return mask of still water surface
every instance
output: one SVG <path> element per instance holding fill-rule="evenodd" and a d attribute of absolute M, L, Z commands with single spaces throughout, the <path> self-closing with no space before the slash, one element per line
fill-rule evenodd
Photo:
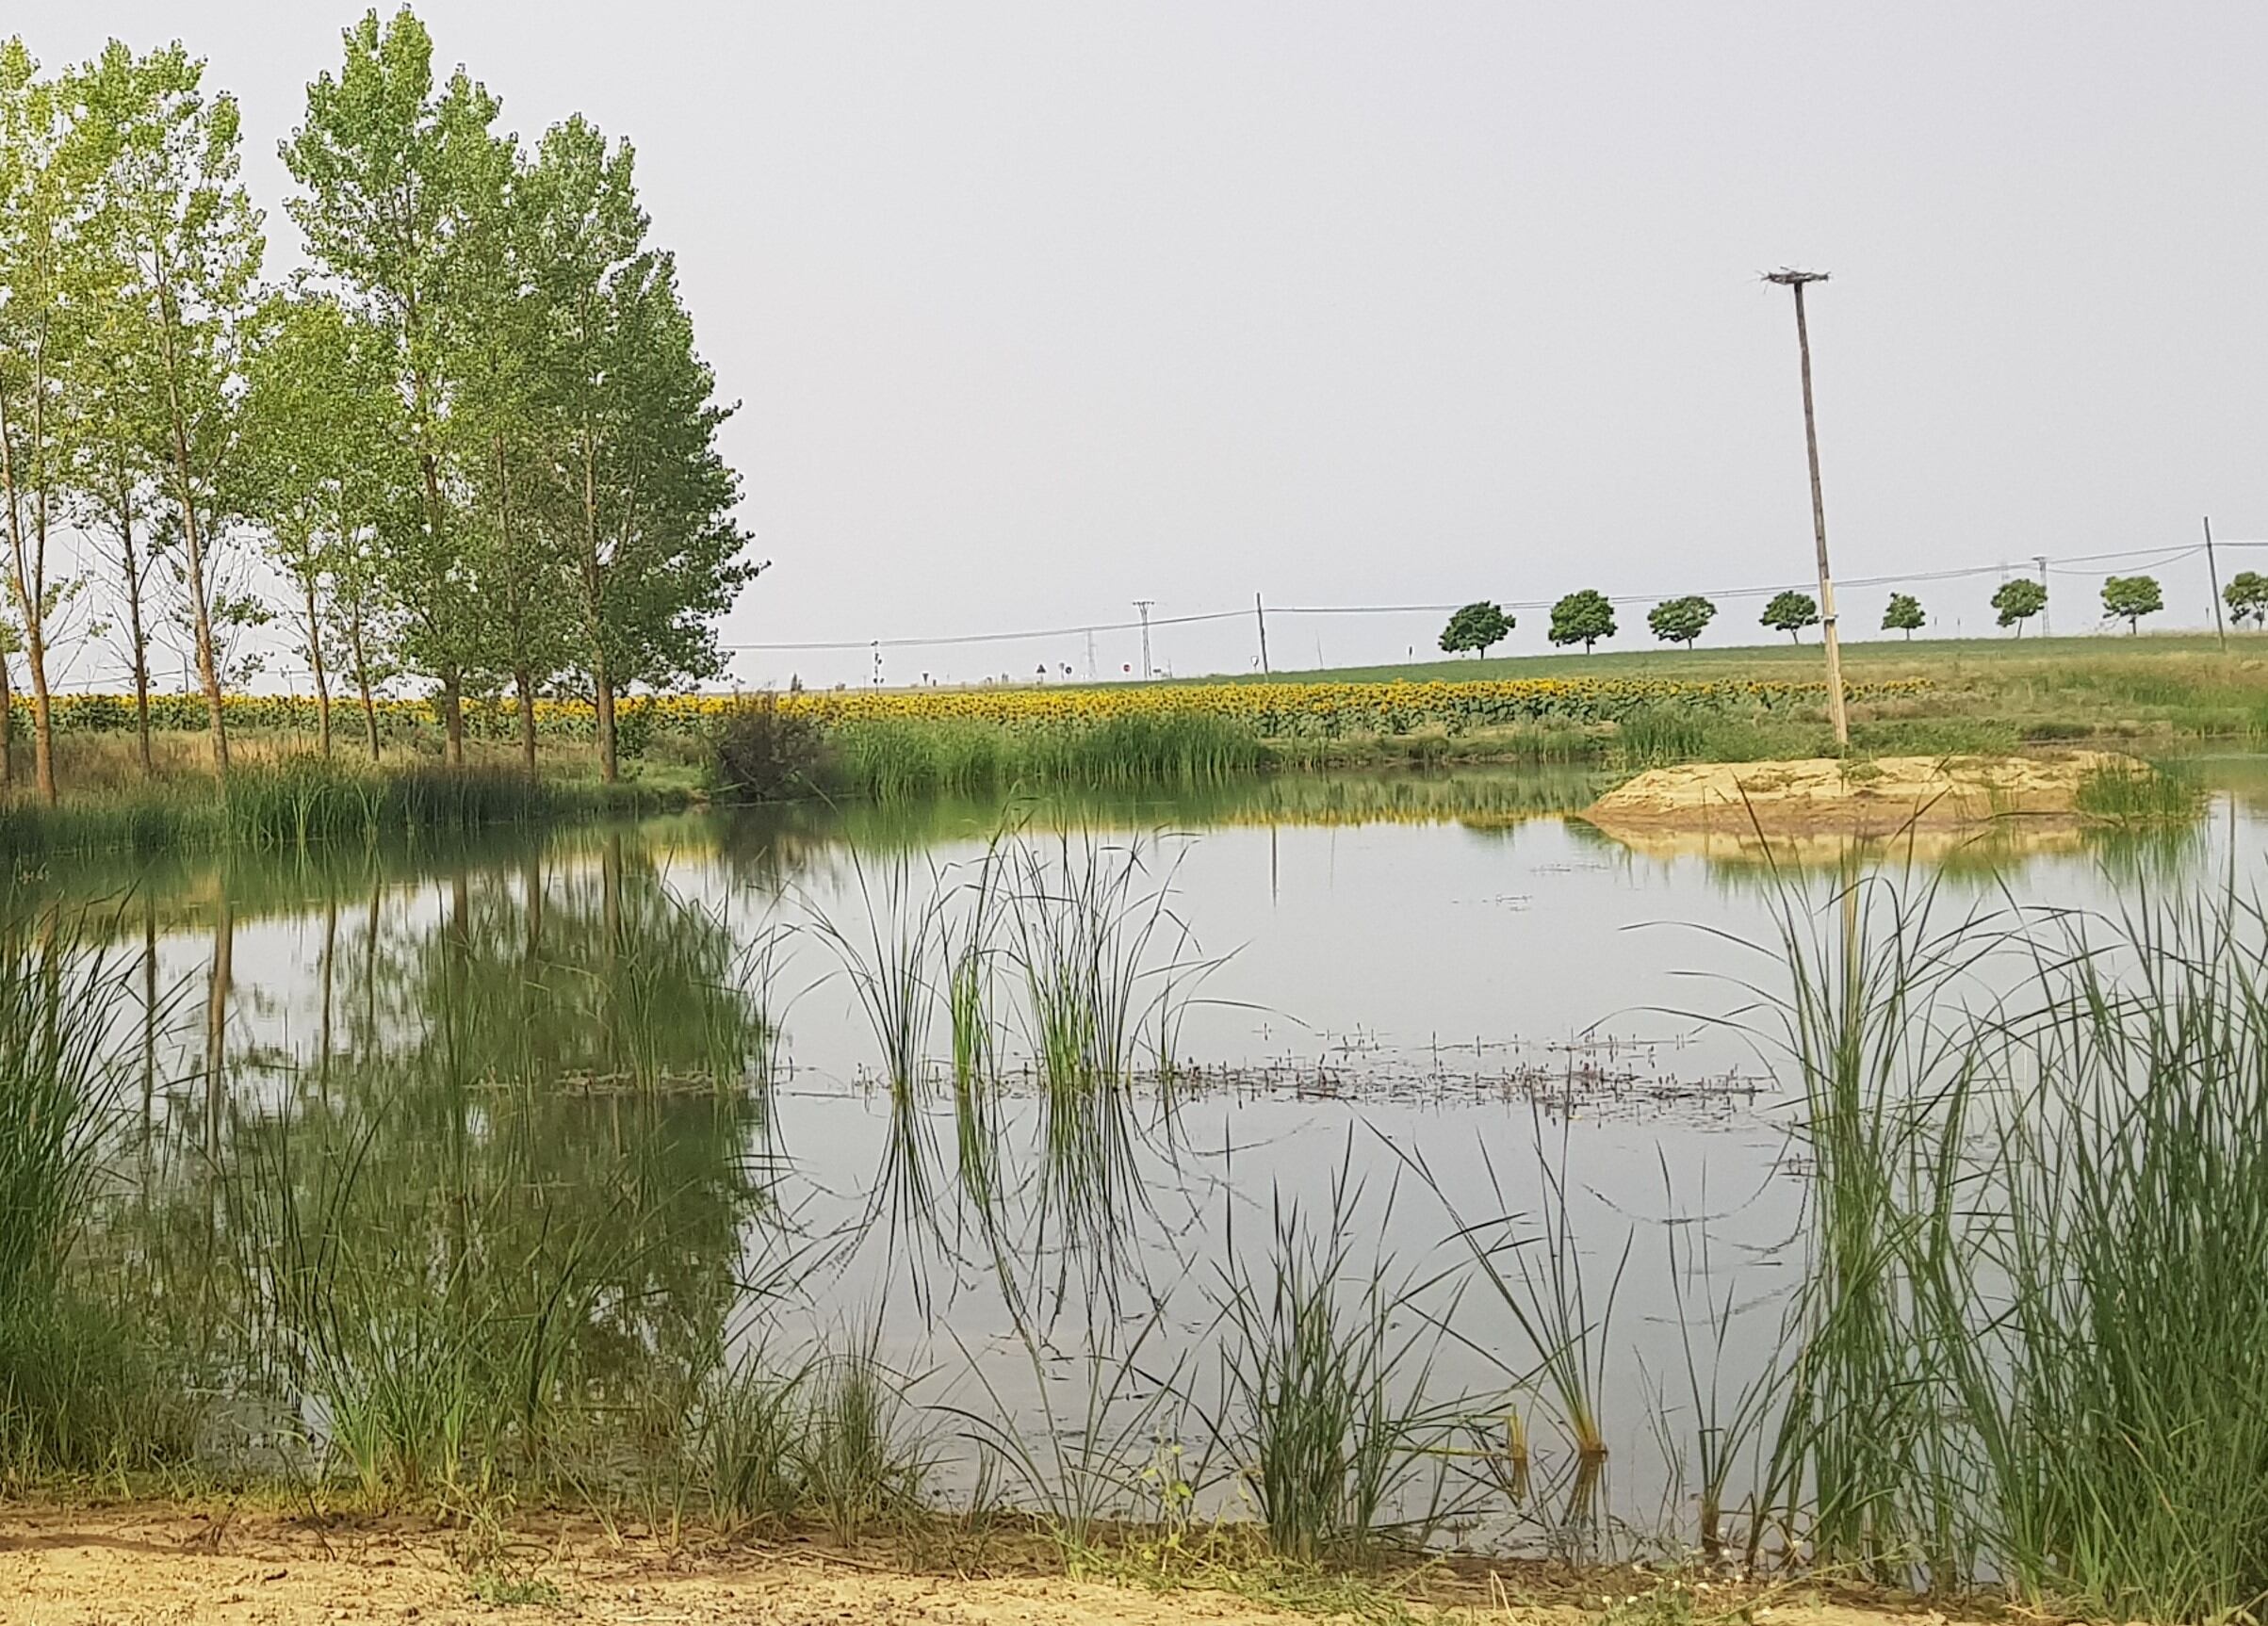
<path fill-rule="evenodd" d="M 1263 1278 L 1281 1225 L 1340 1222 L 1360 1270 L 1423 1279 L 1470 1258 L 1461 1228 L 1536 1249 L 1563 1223 L 1580 1259 L 1601 1362 L 1612 1516 L 1640 1530 L 1678 1523 L 1690 1353 L 1733 1390 L 1773 1347 L 1802 1227 L 1804 1184 L 1787 1135 L 1794 1081 L 1754 990 L 1777 987 L 1775 901 L 1796 886 L 1823 906 L 1835 886 L 1833 843 L 1766 854 L 1730 832 L 1633 848 L 1559 814 L 1585 788 L 1544 777 L 1289 782 L 1185 798 L 693 818 L 432 851 L 244 854 L 125 867 L 59 865 L 32 886 L 105 910 L 122 955 L 141 956 L 142 1100 L 114 1159 L 119 1197 L 89 1267 L 157 1275 L 224 1170 L 302 1140 L 352 1144 L 375 1225 L 445 1224 L 416 1197 L 486 1157 L 507 1164 L 529 1225 L 634 1224 L 640 1265 L 590 1311 L 628 1360 L 664 1366 L 760 1345 L 781 1353 L 873 1337 L 955 1476 L 993 1425 L 1033 1435 L 1085 1409 L 1096 1351 L 1135 1355 L 1120 1406 L 1156 1380 L 1216 1394 L 1222 1306 L 1234 1278 Z M 1935 884 L 1942 914 L 2037 907 L 2115 910 L 2138 889 L 2249 881 L 2268 846 L 2268 772 L 2235 761 L 2202 765 L 2214 797 L 2196 827 L 2141 839 L 2020 828 L 1861 855 L 1908 887 Z M 1121 967 L 1130 1073 L 1069 1150 L 1035 1061 L 1042 1041 L 1024 972 L 1045 947 L 998 909 L 982 990 L 999 1072 L 973 1180 L 946 997 L 978 890 L 1021 895 L 1097 963 Z M 1469 1283 L 1421 1293 L 1403 1319 L 1433 1366 L 1428 1390 L 1529 1412 L 1542 1461 L 1566 1460 L 1548 1402 L 1524 1390 L 1537 1356 L 1513 1320 Z M 914 1085 L 892 1089 L 888 1029 L 871 1008 L 918 942 Z M 1735 1302 L 1725 1341 L 1692 1339 L 1695 1308 Z M 1200 1416 L 1144 1421 L 1200 1450 Z"/>

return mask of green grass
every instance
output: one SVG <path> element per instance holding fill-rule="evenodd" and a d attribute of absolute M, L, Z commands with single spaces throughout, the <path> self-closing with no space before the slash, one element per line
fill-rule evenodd
<path fill-rule="evenodd" d="M 2226 654 L 2211 635 L 1897 641 L 1870 639 L 1844 645 L 1845 676 L 1853 686 L 1920 677 L 1929 687 L 1918 694 L 1858 702 L 1852 709 L 1852 750 L 1865 755 L 2000 754 L 2030 745 L 2084 740 L 2151 747 L 2216 740 L 2251 744 L 2268 739 L 2268 637 L 2232 633 Z M 1584 677 L 1686 681 L 1818 681 L 1824 674 L 1817 642 L 1693 649 L 1648 648 L 1277 673 L 1273 682 L 1440 681 Z M 1573 761 L 1611 756 L 1632 768 L 1683 760 L 1758 760 L 1835 754 L 1823 707 L 1703 715 L 1656 706 L 1609 731 L 1572 731 L 1565 743 Z M 1477 759 L 1491 753 L 1491 729 L 1431 747 L 1446 759 Z M 1335 760 L 1408 755 L 1412 740 L 1344 747 Z M 1507 759 L 1526 756 L 1531 742 L 1509 737 L 1502 744 Z"/>
<path fill-rule="evenodd" d="M 102 946 L 99 924 L 56 908 L 31 910 L 10 891 L 0 887 L 0 1469 L 16 1475 L 44 1472 L 103 1472 L 182 1459 L 188 1454 L 189 1410 L 171 1374 L 163 1373 L 143 1326 L 96 1291 L 90 1273 L 70 1268 L 82 1231 L 100 1198 L 103 1142 L 114 1130 L 127 1080 L 110 1028 L 113 1012 L 139 1002 L 125 964 Z"/>
<path fill-rule="evenodd" d="M 612 785 L 528 776 L 514 768 L 413 765 L 374 769 L 351 760 L 307 754 L 252 759 L 220 784 L 206 778 L 168 780 L 67 796 L 53 806 L 21 795 L 0 801 L 0 853 L 24 857 L 113 851 L 147 854 L 200 849 L 302 850 L 323 842 L 455 835 L 489 828 L 656 811 L 684 802 L 683 792 L 635 781 Z"/>
<path fill-rule="evenodd" d="M 1815 1162 L 1809 1261 L 1795 1311 L 1798 1340 L 1770 1484 L 1789 1530 L 1822 1560 L 1901 1583 L 1958 1586 L 1997 1575 L 2032 1603 L 2117 1618 L 2216 1619 L 2257 1611 L 2268 1588 L 2268 924 L 2258 903 L 2233 891 L 2173 903 L 2144 897 L 2118 919 L 1934 919 L 1929 891 L 1893 892 L 1877 884 L 1783 914 L 1784 953 L 1792 970 L 1786 1041 L 1807 1084 L 1803 1138 Z M 2024 971 L 2004 999 L 1980 1003 L 1973 972 L 2013 953 Z"/>
<path fill-rule="evenodd" d="M 1432 1364 L 1442 1335 L 1421 1331 L 1436 1312 L 1428 1301 L 1439 1281 L 1399 1272 L 1385 1255 L 1361 1256 L 1355 1243 L 1362 1195 L 1342 1164 L 1323 1217 L 1313 1220 L 1276 1197 L 1271 1245 L 1263 1274 L 1237 1260 L 1221 1268 L 1224 1327 L 1220 1414 L 1214 1431 L 1233 1458 L 1276 1555 L 1297 1563 L 1365 1561 L 1386 1544 L 1421 1549 L 1440 1525 L 1461 1510 L 1448 1482 L 1444 1453 L 1490 1406 L 1437 1394 Z"/>
<path fill-rule="evenodd" d="M 893 801 L 1029 787 L 1060 786 L 1102 789 L 1156 786 L 1199 787 L 1218 784 L 1258 769 L 1265 759 L 1257 735 L 1236 720 L 1197 713 L 1123 715 L 1092 722 L 1018 729 L 971 720 L 927 722 L 868 720 L 841 724 L 827 732 L 819 780 L 835 793 Z"/>

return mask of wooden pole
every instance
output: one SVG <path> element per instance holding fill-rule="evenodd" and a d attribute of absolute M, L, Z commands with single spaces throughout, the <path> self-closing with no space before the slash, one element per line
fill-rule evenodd
<path fill-rule="evenodd" d="M 1841 673 L 1837 616 L 1830 568 L 1817 435 L 1812 374 L 1803 289 L 1807 283 L 1827 280 L 1827 273 L 1783 270 L 1767 278 L 1793 289 L 1800 355 L 1805 433 L 1811 489 L 1821 618 L 1826 657 L 1830 713 L 1838 747 L 1849 746 L 1849 726 Z"/>
<path fill-rule="evenodd" d="M 2226 628 L 2223 614 L 2223 603 L 2217 570 L 2217 562 L 2209 515 L 2203 521 L 2205 544 L 2208 559 L 2217 639 L 2222 652 L 2227 652 Z"/>
<path fill-rule="evenodd" d="M 1264 608 L 1261 593 L 1255 593 L 1255 612 L 1258 628 L 1259 651 L 1264 675 L 1270 675 Z"/>

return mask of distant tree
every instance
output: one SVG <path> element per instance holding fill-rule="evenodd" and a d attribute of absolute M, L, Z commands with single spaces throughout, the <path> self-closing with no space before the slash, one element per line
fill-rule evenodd
<path fill-rule="evenodd" d="M 2155 577 L 2144 575 L 2129 577 L 2110 577 L 2105 579 L 2101 594 L 2106 618 L 2123 618 L 2129 621 L 2130 633 L 2138 632 L 2140 617 L 2159 611 L 2164 607 L 2161 586 Z"/>
<path fill-rule="evenodd" d="M 2240 624 L 2249 617 L 2257 629 L 2268 624 L 2268 577 L 2257 572 L 2247 570 L 2237 573 L 2224 590 L 2224 599 L 2232 617 Z"/>
<path fill-rule="evenodd" d="M 1687 595 L 1661 602 L 1648 613 L 1648 626 L 1656 638 L 1664 642 L 1682 642 L 1690 647 L 1716 614 L 1716 607 L 1709 599 L 1697 595 Z"/>
<path fill-rule="evenodd" d="M 2048 601 L 2048 591 L 2043 582 L 2029 577 L 2017 577 L 2005 581 L 1997 589 L 1990 601 L 1991 606 L 1998 613 L 1998 624 L 2003 627 L 2015 627 L 2019 638 L 2024 621 L 2044 611 Z"/>
<path fill-rule="evenodd" d="M 1816 601 L 1809 593 L 1789 590 L 1779 593 L 1767 605 L 1760 618 L 1761 626 L 1787 632 L 1793 642 L 1799 642 L 1802 628 L 1819 623 L 1819 610 Z"/>
<path fill-rule="evenodd" d="M 1884 630 L 1901 630 L 1909 641 L 1913 631 L 1920 628 L 1926 624 L 1926 615 L 1917 597 L 1904 593 L 1892 593 L 1881 625 Z"/>
<path fill-rule="evenodd" d="M 1486 601 L 1477 601 L 1461 608 L 1453 614 L 1439 640 L 1440 648 L 1445 653 L 1455 654 L 1469 651 L 1484 655 L 1489 648 L 1505 638 L 1516 623 L 1496 605 Z"/>
<path fill-rule="evenodd" d="M 1617 625 L 1611 602 L 1599 591 L 1586 588 L 1563 596 L 1552 609 L 1548 638 L 1556 646 L 1580 642 L 1588 654 L 1597 640 L 1613 638 Z"/>

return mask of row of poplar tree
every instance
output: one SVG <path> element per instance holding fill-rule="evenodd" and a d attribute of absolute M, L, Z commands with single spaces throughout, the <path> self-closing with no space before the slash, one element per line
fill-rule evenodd
<path fill-rule="evenodd" d="M 241 180 L 238 108 L 179 44 L 140 56 L 115 42 L 89 64 L 44 76 L 20 41 L 0 44 L 0 463 L 10 612 L 0 647 L 0 719 L 10 647 L 28 672 L 38 784 L 55 797 L 49 676 L 61 640 L 111 633 L 128 663 L 147 767 L 152 641 L 172 613 L 194 650 L 218 770 L 228 769 L 226 693 L 238 634 L 269 616 L 288 619 L 320 700 L 323 749 L 331 750 L 333 695 L 351 696 L 370 753 L 379 748 L 374 691 L 400 675 L 431 683 L 453 762 L 463 761 L 466 699 L 509 691 L 531 766 L 538 695 L 569 691 L 593 700 L 602 772 L 618 772 L 614 698 L 627 685 L 668 683 L 720 669 L 712 623 L 752 574 L 732 512 L 738 481 L 715 445 L 725 417 L 666 252 L 652 246 L 629 150 L 578 116 L 548 129 L 530 152 L 498 127 L 501 103 L 463 71 L 436 80 L 430 34 L 406 8 L 383 24 L 374 11 L 344 34 L 344 63 L 310 83 L 303 121 L 280 148 L 298 190 L 286 204 L 308 249 L 308 269 L 281 284 L 263 278 L 263 220 Z"/>

